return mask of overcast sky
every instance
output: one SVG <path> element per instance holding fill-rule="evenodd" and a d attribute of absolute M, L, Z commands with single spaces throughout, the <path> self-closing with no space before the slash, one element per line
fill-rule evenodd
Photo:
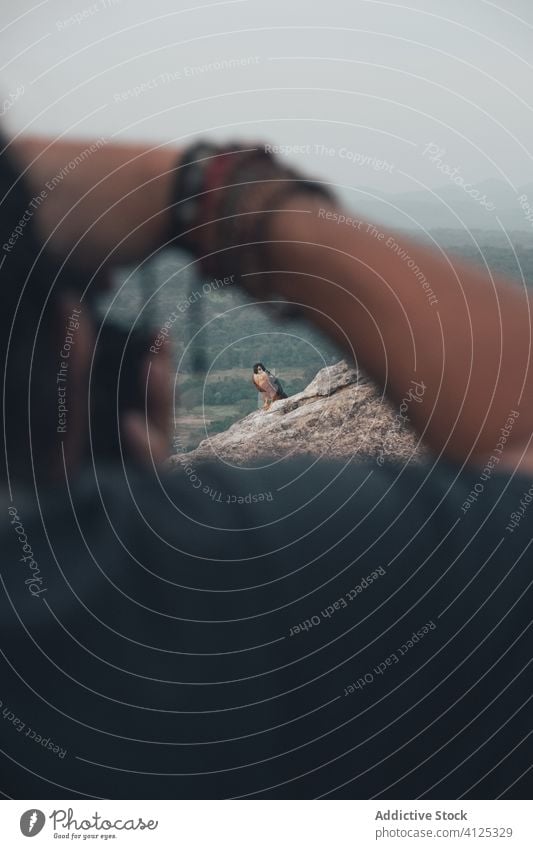
<path fill-rule="evenodd" d="M 293 158 L 310 171 L 337 182 L 391 192 L 442 186 L 446 179 L 424 151 L 430 143 L 443 150 L 440 161 L 459 169 L 469 183 L 499 177 L 514 187 L 533 179 L 533 7 L 528 0 L 503 0 L 502 4 L 475 0 L 391 0 L 321 0 L 232 0 L 212 3 L 192 0 L 51 0 L 4 3 L 1 43 L 3 104 L 1 112 L 10 131 L 183 143 L 201 134 L 222 138 L 261 139 L 280 144 L 309 146 Z"/>

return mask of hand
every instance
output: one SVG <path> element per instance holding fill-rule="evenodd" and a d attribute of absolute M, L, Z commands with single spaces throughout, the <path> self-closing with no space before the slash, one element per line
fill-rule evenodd
<path fill-rule="evenodd" d="M 158 349 L 158 353 L 147 356 L 139 377 L 145 390 L 146 406 L 144 410 L 136 412 L 129 411 L 123 414 L 121 422 L 123 434 L 132 457 L 140 463 L 147 466 L 158 465 L 168 458 L 172 423 L 172 409 L 171 356 L 170 344 L 167 342 Z"/>
<path fill-rule="evenodd" d="M 168 457 L 172 423 L 172 414 L 171 351 L 168 342 L 158 350 L 158 354 L 148 355 L 144 361 L 139 379 L 143 387 L 146 403 L 144 411 L 128 411 L 122 415 L 121 424 L 124 438 L 133 459 L 146 466 L 159 465 Z"/>

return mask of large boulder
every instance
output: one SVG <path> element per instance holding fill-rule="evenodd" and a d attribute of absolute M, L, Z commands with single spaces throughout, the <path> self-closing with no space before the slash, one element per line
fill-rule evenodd
<path fill-rule="evenodd" d="M 408 426 L 405 412 L 395 411 L 380 393 L 372 382 L 342 361 L 332 366 L 323 368 L 303 391 L 286 399 L 274 402 L 268 411 L 259 410 L 236 422 L 226 431 L 204 439 L 195 450 L 172 456 L 169 461 L 170 465 L 196 462 L 216 458 L 239 466 L 252 467 L 259 465 L 266 457 L 277 458 L 299 455 L 348 459 L 374 458 L 380 463 L 387 459 L 394 459 L 403 462 L 420 457 L 422 453 L 416 436 Z"/>

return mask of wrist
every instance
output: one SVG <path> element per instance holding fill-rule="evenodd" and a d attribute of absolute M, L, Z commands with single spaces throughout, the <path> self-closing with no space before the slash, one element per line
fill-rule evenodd
<path fill-rule="evenodd" d="M 174 238 L 174 225 L 173 214 L 175 174 L 180 162 L 181 152 L 172 147 L 162 147 L 149 151 L 146 155 L 138 181 L 144 199 L 145 209 L 149 213 L 146 217 L 142 233 L 147 253 L 165 246 Z"/>
<path fill-rule="evenodd" d="M 295 194 L 308 212 L 314 198 L 320 198 L 322 204 L 331 204 L 334 197 L 325 185 L 307 179 L 294 170 L 281 163 L 261 146 L 246 146 L 235 144 L 219 147 L 200 141 L 190 146 L 184 153 L 183 164 L 176 175 L 174 205 L 175 242 L 180 246 L 190 250 L 200 258 L 205 272 L 222 274 L 224 265 L 230 265 L 238 278 L 247 272 L 262 271 L 269 261 L 269 230 L 276 211 L 287 207 Z"/>
<path fill-rule="evenodd" d="M 270 220 L 265 230 L 266 247 L 265 255 L 268 259 L 268 267 L 281 272 L 273 277 L 272 288 L 285 298 L 298 297 L 303 277 L 306 277 L 306 289 L 311 296 L 311 278 L 316 270 L 315 260 L 320 246 L 326 249 L 333 241 L 333 234 L 321 227 L 321 214 L 324 209 L 334 209 L 330 201 L 295 189 L 294 193 L 286 197 L 276 210 L 271 213 Z M 298 272 L 302 276 L 297 280 Z"/>

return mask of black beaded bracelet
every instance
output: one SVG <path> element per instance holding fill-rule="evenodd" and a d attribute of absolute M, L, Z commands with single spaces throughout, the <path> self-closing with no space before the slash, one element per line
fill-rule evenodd
<path fill-rule="evenodd" d="M 188 147 L 180 161 L 175 182 L 175 199 L 172 218 L 172 239 L 176 245 L 194 253 L 200 251 L 194 232 L 195 225 L 203 225 L 212 215 L 213 229 L 210 239 L 212 251 L 202 258 L 202 270 L 208 274 L 217 274 L 224 262 L 225 248 L 242 246 L 238 260 L 239 267 L 230 269 L 238 279 L 267 267 L 270 244 L 266 232 L 271 213 L 277 209 L 291 196 L 304 195 L 321 198 L 327 203 L 335 203 L 335 195 L 327 186 L 317 181 L 304 178 L 299 172 L 282 164 L 263 148 L 247 148 L 236 143 L 220 146 L 201 141 Z M 280 302 L 276 312 L 279 317 L 288 318 L 296 317 L 300 311 L 292 305 Z M 254 189 L 255 184 L 265 184 L 265 197 L 256 197 Z M 266 209 L 254 208 L 254 199 L 265 204 Z M 219 196 L 211 195 L 211 190 L 224 189 Z M 223 160 L 229 154 L 232 159 Z M 233 153 L 238 158 L 233 162 Z"/>
<path fill-rule="evenodd" d="M 207 169 L 213 158 L 219 154 L 219 149 L 216 145 L 203 141 L 199 141 L 189 146 L 181 158 L 176 171 L 173 194 L 173 203 L 171 219 L 171 239 L 176 246 L 188 250 L 193 249 L 193 238 L 188 232 L 198 220 L 202 203 L 202 196 L 205 186 Z"/>

